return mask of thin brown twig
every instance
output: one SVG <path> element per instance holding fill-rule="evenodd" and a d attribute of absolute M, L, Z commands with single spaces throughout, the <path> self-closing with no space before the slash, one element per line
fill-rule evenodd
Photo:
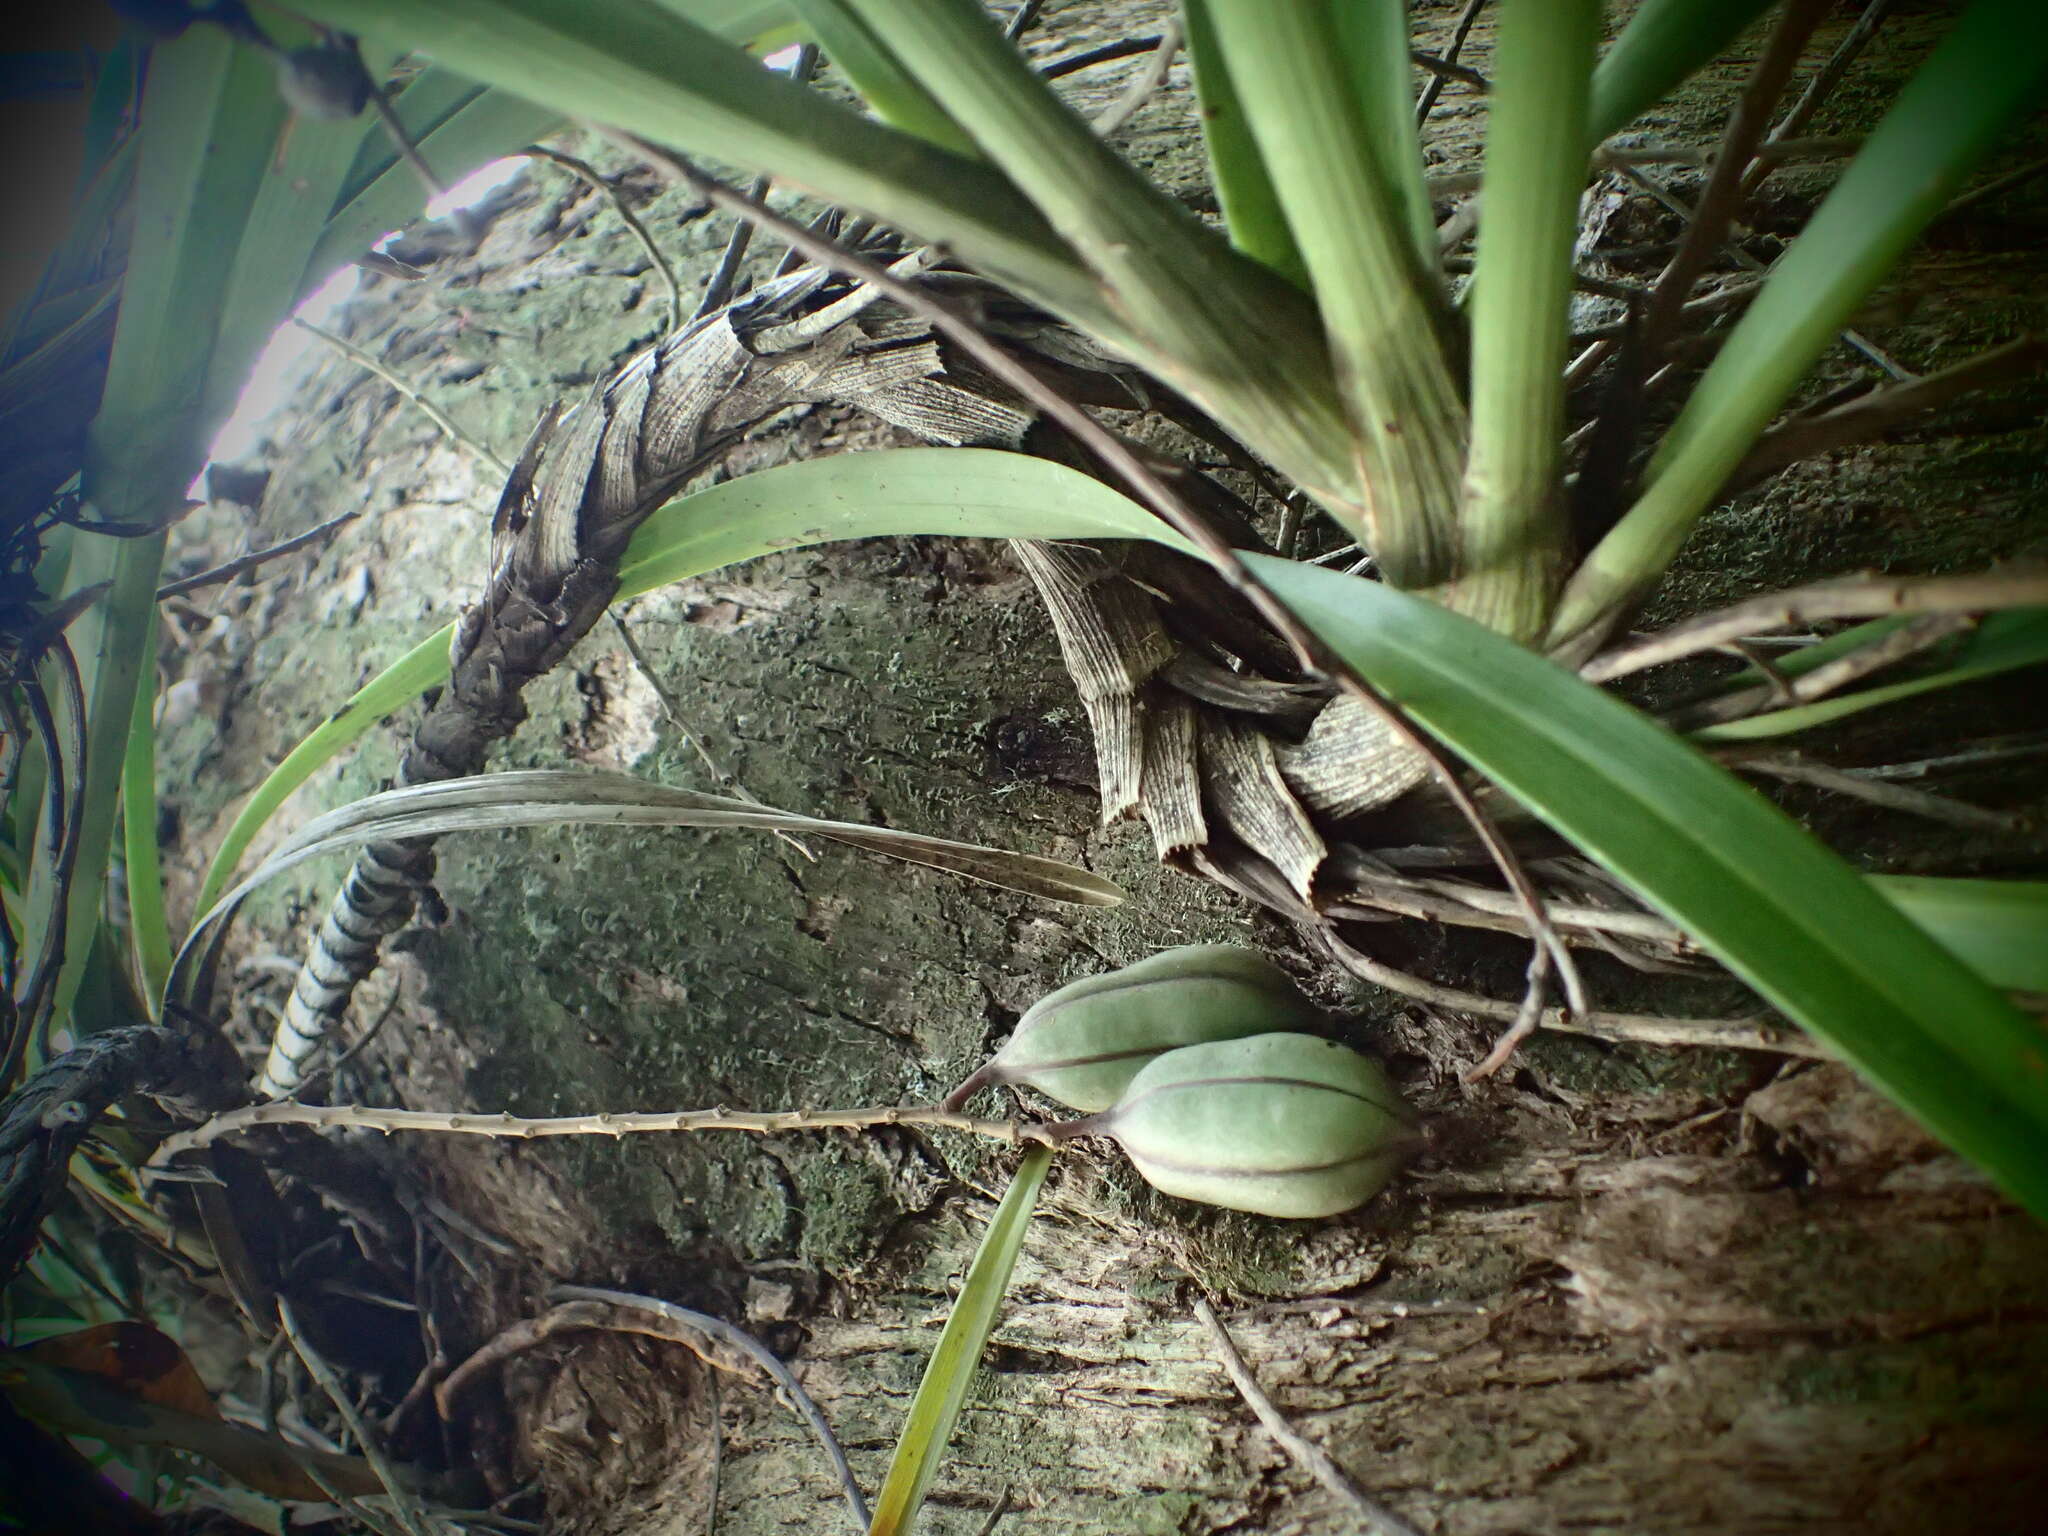
<path fill-rule="evenodd" d="M 2031 162 L 1966 193 L 1959 195 L 1944 207 L 1933 222 L 1947 219 L 1979 203 L 2000 195 L 2014 187 L 2034 178 L 2048 170 L 2048 156 Z"/>
<path fill-rule="evenodd" d="M 587 1301 L 563 1302 L 536 1316 L 511 1323 L 493 1335 L 449 1370 L 433 1389 L 437 1410 L 446 1420 L 458 1402 L 488 1371 L 562 1333 L 613 1329 L 618 1318 L 615 1307 Z M 652 1335 L 685 1346 L 710 1368 L 741 1375 L 751 1374 L 746 1363 L 719 1349 L 701 1330 L 677 1328 L 655 1329 L 643 1326 L 621 1330 Z"/>
<path fill-rule="evenodd" d="M 2025 815 L 1995 811 L 1926 790 L 1859 777 L 1851 772 L 1791 755 L 1764 757 L 1736 757 L 1725 760 L 1738 771 L 1804 784 L 1884 808 L 1965 829 L 2020 832 L 2033 826 Z"/>
<path fill-rule="evenodd" d="M 1135 498 L 1199 549 L 1216 572 L 1288 643 L 1309 675 L 1326 678 L 1377 715 L 1403 744 L 1418 754 L 1480 840 L 1520 904 L 1534 944 L 1549 948 L 1572 1010 L 1585 1010 L 1584 987 L 1572 955 L 1547 919 L 1542 898 L 1490 816 L 1466 788 L 1442 751 L 1383 693 L 1321 639 L 1253 575 L 1236 550 L 1162 482 L 1126 444 L 988 338 L 978 326 L 929 293 L 892 275 L 878 264 L 812 232 L 652 144 L 624 134 L 620 137 L 662 172 L 689 186 L 700 196 L 753 221 L 820 264 L 870 284 L 946 336 L 983 367 L 1068 432 L 1127 487 Z"/>
<path fill-rule="evenodd" d="M 1510 1061 L 1522 1042 L 1534 1034 L 1541 1024 L 1543 1007 L 1549 996 L 1551 951 L 1540 944 L 1534 947 L 1526 973 L 1525 991 L 1509 1027 L 1498 1036 L 1485 1056 L 1460 1074 L 1460 1081 L 1469 1084 L 1491 1077 Z"/>
<path fill-rule="evenodd" d="M 1753 196 L 1777 163 L 1766 153 L 1794 140 L 1832 92 L 1875 33 L 1893 0 L 1869 0 L 1861 15 L 1762 144 L 1746 174 L 1741 189 L 1743 198 Z"/>
<path fill-rule="evenodd" d="M 692 322 L 703 319 L 726 305 L 732 296 L 741 265 L 750 247 L 754 226 L 744 220 L 738 220 L 691 316 Z M 751 184 L 749 195 L 757 200 L 765 198 L 772 184 L 768 176 L 757 176 Z"/>
<path fill-rule="evenodd" d="M 1757 294 L 1763 286 L 1763 277 L 1734 278 L 1707 293 L 1688 299 L 1680 308 L 1678 322 L 1679 330 L 1691 330 L 1693 322 L 1709 321 L 1723 311 L 1746 302 Z M 1618 321 L 1573 332 L 1570 339 L 1574 345 L 1617 340 L 1629 334 L 1630 322 Z M 1588 366 L 1581 360 L 1575 360 L 1568 374 L 1577 374 L 1580 382 Z M 1598 291 L 1589 283 L 1580 283 L 1588 291 Z M 1633 295 L 1618 293 L 1611 296 L 1627 298 Z M 1608 354 L 1603 350 L 1595 364 Z"/>
<path fill-rule="evenodd" d="M 1934 373 L 1871 392 L 1820 414 L 1796 417 L 1760 438 L 1717 494 L 1722 500 L 1799 460 L 1862 442 L 1970 393 L 2025 377 L 2048 365 L 2048 337 L 2028 335 Z"/>
<path fill-rule="evenodd" d="M 782 1360 L 758 1340 L 726 1320 L 653 1297 L 611 1289 L 576 1285 L 557 1285 L 550 1290 L 550 1299 L 557 1302 L 599 1304 L 619 1313 L 647 1314 L 677 1328 L 692 1330 L 742 1353 L 762 1368 L 809 1426 L 831 1463 L 850 1514 L 859 1532 L 867 1532 L 872 1518 L 846 1458 L 823 1413 Z M 606 1326 L 645 1331 L 645 1321 L 637 1325 L 620 1319 Z"/>
<path fill-rule="evenodd" d="M 1595 149 L 1593 159 L 1597 166 L 1672 164 L 1705 167 L 1712 164 L 1718 151 L 1710 146 L 1656 143 L 1627 145 L 1607 144 Z M 1755 147 L 1752 162 L 1772 166 L 1793 161 L 1843 159 L 1854 155 L 1866 141 L 1858 135 L 1828 135 L 1768 141 Z"/>
<path fill-rule="evenodd" d="M 2048 573 L 1919 578 L 1862 577 L 1830 580 L 1761 596 L 1674 626 L 1648 638 L 1598 655 L 1580 667 L 1580 676 L 1588 682 L 1602 683 L 1719 647 L 1753 634 L 1828 620 L 1871 618 L 1903 613 L 1972 612 L 2048 604 Z"/>
<path fill-rule="evenodd" d="M 281 1295 L 276 1302 L 279 1325 L 313 1381 L 325 1392 L 355 1440 L 366 1461 L 391 1500 L 393 1514 L 409 1536 L 431 1536 L 424 1513 L 394 1464 L 385 1454 L 378 1437 L 372 1434 L 334 1371 L 324 1358 L 305 1340 L 289 1301 Z"/>
<path fill-rule="evenodd" d="M 1484 916 L 1507 922 L 1515 917 L 1517 909 L 1507 894 L 1464 881 L 1379 873 L 1362 869 L 1343 869 L 1330 879 L 1330 885 L 1341 897 L 1353 896 L 1376 905 L 1414 898 L 1433 904 L 1406 914 L 1448 921 L 1465 920 L 1449 916 L 1451 909 L 1462 909 L 1467 917 Z M 1553 897 L 1547 901 L 1547 910 L 1557 925 L 1604 931 L 1686 950 L 1693 948 L 1691 939 L 1676 925 L 1645 911 L 1561 903 Z M 1332 915 L 1343 915 L 1332 902 Z"/>
<path fill-rule="evenodd" d="M 1324 1450 L 1293 1427 L 1258 1384 L 1223 1323 L 1206 1298 L 1198 1293 L 1192 1303 L 1193 1312 L 1209 1333 L 1224 1370 L 1265 1431 L 1304 1470 L 1353 1510 L 1365 1530 L 1375 1536 L 1422 1536 L 1416 1527 L 1371 1496 Z"/>
<path fill-rule="evenodd" d="M 1618 145 L 1610 143 L 1595 147 L 1590 156 L 1593 167 L 1604 170 L 1663 165 L 1678 165 L 1699 168 L 1713 165 L 1717 151 L 1711 147 L 1672 144 Z M 1778 146 L 1759 145 L 1752 158 L 1775 165 L 1786 161 L 1843 159 L 1853 156 L 1864 142 L 1861 138 L 1833 136 L 1794 140 Z M 1441 171 L 1427 177 L 1424 184 L 1433 197 L 1479 191 L 1484 179 L 1483 169 Z"/>
<path fill-rule="evenodd" d="M 1831 0 L 1790 0 L 1780 15 L 1730 115 L 1707 180 L 1679 248 L 1658 279 L 1642 323 L 1642 357 L 1661 360 L 1664 343 L 1688 294 L 1718 248 L 1724 243 L 1743 190 L 1743 180 L 1755 150 L 1769 126 L 1769 116 L 1784 91 L 1806 41 L 1820 21 Z"/>
<path fill-rule="evenodd" d="M 1434 77 L 1465 84 L 1481 95 L 1491 93 L 1490 80 L 1478 70 L 1459 64 L 1452 60 L 1420 50 L 1411 50 L 1409 57 L 1412 64 Z"/>
<path fill-rule="evenodd" d="M 638 242 L 667 289 L 669 304 L 669 331 L 681 328 L 686 310 L 682 290 L 676 272 L 642 221 L 626 202 L 620 189 L 583 161 L 567 154 L 538 144 L 531 144 L 519 152 L 530 158 L 544 159 L 565 169 L 606 199 Z"/>
<path fill-rule="evenodd" d="M 751 244 L 753 226 L 747 220 L 738 220 L 690 318 L 692 324 L 723 308 L 731 301 L 743 262 Z M 788 77 L 797 84 L 808 84 L 815 75 L 821 52 L 815 44 L 802 45 Z M 761 174 L 751 183 L 750 196 L 757 201 L 765 199 L 773 183 L 770 177 Z"/>
<path fill-rule="evenodd" d="M 443 409 L 423 395 L 417 388 L 373 355 L 334 333 L 299 316 L 294 316 L 292 323 L 318 338 L 381 380 L 420 410 L 452 441 L 468 451 L 499 479 L 510 480 L 512 468 L 490 449 L 466 434 Z"/>
<path fill-rule="evenodd" d="M 1044 0 L 1023 0 L 1006 24 L 1004 30 L 1006 40 L 1015 43 L 1035 21 L 1043 7 Z"/>
<path fill-rule="evenodd" d="M 1760 1016 L 1700 1019 L 1548 1009 L 1541 1017 L 1541 1028 L 1619 1043 L 1773 1051 L 1785 1055 L 1830 1059 L 1833 1053 L 1800 1032 L 1780 1030 Z M 1377 961 L 1325 929 L 1322 940 L 1336 962 L 1364 981 L 1428 1005 L 1510 1022 L 1520 1017 L 1521 1005 L 1432 982 Z"/>
<path fill-rule="evenodd" d="M 351 42 L 373 108 L 400 156 L 413 171 L 427 191 L 429 199 L 445 196 L 449 189 L 437 174 L 406 130 L 382 82 L 363 65 L 359 49 Z M 451 220 L 472 254 L 481 242 L 482 230 L 469 207 L 457 207 L 451 211 Z"/>
<path fill-rule="evenodd" d="M 1917 760 L 1845 770 L 1858 777 L 1887 780 L 1923 778 L 1935 773 L 1977 767 L 1988 763 L 2048 755 L 2048 734 L 2037 734 L 1988 739 L 1960 751 Z"/>
<path fill-rule="evenodd" d="M 1162 29 L 1159 42 L 1142 69 L 1136 74 L 1119 99 L 1096 117 L 1090 125 L 1098 136 L 1107 139 L 1122 130 L 1164 82 L 1182 45 L 1181 23 L 1174 17 Z"/>
<path fill-rule="evenodd" d="M 1150 52 L 1159 45 L 1159 35 L 1146 35 L 1122 40 L 1056 59 L 1039 67 L 1040 76 L 1049 81 L 1105 63 L 1113 62 Z"/>
<path fill-rule="evenodd" d="M 160 601 L 231 580 L 248 571 L 289 555 L 325 539 L 362 515 L 362 508 L 355 508 L 336 516 L 306 531 L 273 545 L 252 552 L 191 576 L 172 581 L 156 589 L 155 600 Z"/>
<path fill-rule="evenodd" d="M 1454 25 L 1451 37 L 1440 61 L 1446 65 L 1455 65 L 1480 12 L 1488 0 L 1468 0 Z M 1416 116 L 1418 127 L 1426 121 L 1441 93 L 1446 76 L 1442 72 L 1430 71 L 1416 105 Z"/>
<path fill-rule="evenodd" d="M 995 1501 L 987 1517 L 978 1530 L 977 1536 L 992 1536 L 997 1527 L 1010 1508 L 1011 1484 L 1006 1481 L 999 1490 Z"/>
<path fill-rule="evenodd" d="M 1616 164 L 1612 167 L 1619 175 L 1638 186 L 1683 221 L 1690 224 L 1696 212 L 1682 199 L 1634 165 Z M 1917 376 L 1858 330 L 1845 328 L 1840 334 L 1839 340 L 1898 381 L 1911 381 Z M 1736 265 L 1748 273 L 1763 274 L 1769 270 L 1769 265 L 1753 256 L 1739 245 L 1730 243 L 1726 252 Z"/>

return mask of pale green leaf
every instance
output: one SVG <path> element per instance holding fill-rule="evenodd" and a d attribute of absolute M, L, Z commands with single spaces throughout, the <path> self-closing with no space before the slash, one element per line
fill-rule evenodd
<path fill-rule="evenodd" d="M 1254 572 L 1325 639 L 1423 725 L 1620 879 L 1772 1003 L 1820 1039 L 2038 1214 L 2048 1215 L 2048 1052 L 2037 1026 L 1793 821 L 1703 755 L 1625 704 L 1528 651 L 1429 602 L 1320 569 L 1254 555 Z"/>
<path fill-rule="evenodd" d="M 1930 58 L 1913 76 L 1799 236 L 1777 263 L 1653 455 L 1640 499 L 1598 544 L 1568 585 L 1550 636 L 1555 646 L 1600 633 L 1664 572 L 1696 522 L 1784 402 L 1877 284 L 1884 279 L 2019 113 L 2036 104 L 2048 64 L 2048 13 L 2037 0 L 1973 0 Z"/>
<path fill-rule="evenodd" d="M 620 600 L 735 562 L 831 540 L 915 534 L 1046 539 L 1087 538 L 1152 538 L 1186 549 L 1187 545 L 1138 506 L 1091 477 L 1041 459 L 977 449 L 905 449 L 810 460 L 747 476 L 671 502 L 641 525 L 625 555 Z M 247 801 L 215 851 L 196 905 L 203 912 L 217 901 L 252 840 L 291 793 L 384 718 L 448 677 L 452 625 L 429 636 L 364 687 L 295 747 Z"/>
<path fill-rule="evenodd" d="M 2048 664 L 2048 610 L 2033 607 L 1991 614 L 1946 657 L 1946 664 L 1933 672 L 1707 727 L 1691 733 L 1695 740 L 1718 742 L 1764 739 L 1816 727 L 1880 706 L 2032 666 Z M 1789 676 L 1812 668 L 1828 655 L 1838 654 L 1840 635 L 1809 649 L 1825 653 L 1811 660 L 1804 651 L 1792 659 L 1802 664 L 1782 668 Z M 1886 620 L 1854 630 L 1866 640 L 1898 620 Z"/>
<path fill-rule="evenodd" d="M 875 1501 L 869 1536 L 906 1536 L 914 1529 L 917 1516 L 985 1351 L 1052 1156 L 1050 1147 L 1035 1145 L 1027 1149 L 979 1247 L 908 1412 L 883 1488 Z"/>

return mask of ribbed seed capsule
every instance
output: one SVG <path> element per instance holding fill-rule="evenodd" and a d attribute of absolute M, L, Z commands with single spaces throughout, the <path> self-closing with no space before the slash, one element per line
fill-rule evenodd
<path fill-rule="evenodd" d="M 1117 1140 L 1144 1178 L 1162 1192 L 1214 1205 L 1278 1217 L 1309 1218 L 1337 1214 L 1366 1202 L 1386 1185 L 1413 1141 L 1413 1122 L 1380 1066 L 1339 1043 L 1296 1033 L 1271 1033 L 1173 1050 L 1146 1064 L 1111 1110 L 1061 1128 L 1061 1135 L 1107 1135 Z"/>
<path fill-rule="evenodd" d="M 1227 945 L 1196 945 L 1170 950 L 1119 970 L 1078 981 L 1047 995 L 1025 1013 L 1008 1043 L 947 1102 L 959 1104 L 982 1086 L 997 1083 L 1026 1084 L 1077 1110 L 1094 1111 L 1110 1108 L 1142 1067 L 1163 1052 L 1198 1043 L 1314 1026 L 1318 1016 L 1282 971 L 1254 951 Z"/>

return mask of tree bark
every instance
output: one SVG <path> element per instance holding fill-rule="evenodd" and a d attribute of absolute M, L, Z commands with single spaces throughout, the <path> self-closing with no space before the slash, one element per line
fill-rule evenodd
<path fill-rule="evenodd" d="M 761 1108 L 939 1098 L 1043 991 L 1174 942 L 1251 939 L 1276 952 L 1358 1043 L 1382 1052 L 1433 1126 L 1431 1148 L 1393 1192 L 1348 1219 L 1299 1226 L 1202 1211 L 1154 1196 L 1114 1159 L 1063 1155 L 1020 1263 L 1012 1299 L 921 1528 L 967 1536 L 1009 1488 L 1003 1534 L 1348 1532 L 1353 1517 L 1273 1447 L 1234 1393 L 1187 1301 L 1204 1287 L 1274 1401 L 1391 1508 L 1433 1533 L 2020 1530 L 2048 1490 L 2040 1380 L 2048 1361 L 2048 1236 L 1838 1068 L 1759 1052 L 1673 1051 L 1540 1036 L 1497 1081 L 1459 1086 L 1494 1026 L 1410 1006 L 1332 975 L 1298 938 L 1214 888 L 1157 868 L 1142 829 L 1098 826 L 1087 727 L 1029 584 L 994 546 L 899 540 L 788 553 L 648 596 L 624 615 L 662 688 L 720 764 L 768 803 L 1079 858 L 1133 893 L 1125 908 L 1081 915 L 848 854 L 712 834 L 498 833 L 442 844 L 443 923 L 402 936 L 403 958 L 359 997 L 350 1039 L 395 998 L 394 1016 L 332 1096 L 536 1115 L 726 1103 Z M 872 1492 L 1008 1160 L 1002 1150 L 902 1130 L 863 1137 L 697 1137 L 607 1145 L 395 1144 L 409 1176 L 521 1257 L 465 1243 L 436 1286 L 451 1356 L 541 1309 L 550 1280 L 629 1287 L 732 1318 L 790 1359 Z M 481 585 L 493 484 L 384 386 L 329 360 L 279 422 L 259 544 L 366 501 L 369 512 L 311 561 L 219 593 L 176 661 L 203 708 L 166 729 L 163 758 L 188 883 L 240 795 L 309 727 Z M 508 1363 L 453 1427 L 467 1456 L 539 1480 L 559 1529 L 620 1535 L 710 1530 L 729 1536 L 845 1528 L 836 1483 L 801 1421 L 758 1389 L 710 1379 L 677 1345 L 568 1333 Z M 350 330 L 508 457 L 543 403 L 583 386 L 660 328 L 663 292 L 602 200 L 551 180 L 513 193 L 476 264 L 443 254 L 427 284 L 372 283 Z M 1906 573 L 1979 567 L 2040 539 L 2038 383 L 1786 474 L 1708 519 L 1662 601 L 1670 613 L 1875 563 Z M 1909 304 L 1883 343 L 1923 371 L 2048 321 L 2039 181 L 1935 235 L 1892 291 Z M 532 716 L 497 765 L 597 764 L 720 789 L 612 629 L 601 627 L 527 697 Z M 1895 865 L 2012 873 L 2040 862 L 2005 839 L 1820 818 Z M 1200 206 L 1205 198 L 1183 66 L 1126 132 L 1133 158 Z M 1889 21 L 1823 133 L 1860 132 L 1940 27 L 1933 13 Z M 895 441 L 872 422 L 814 408 L 749 441 L 740 468 Z M 246 909 L 241 957 L 298 952 L 332 872 L 280 882 Z M 1032 49 L 1053 58 L 1156 27 L 1156 5 L 1062 6 Z M 1747 64 L 1731 59 L 1642 126 L 1645 139 L 1707 142 Z M 1607 1005 L 1741 1011 L 1732 986 L 1631 980 L 1601 974 Z M 394 767 L 395 728 L 308 787 L 302 815 L 374 788 Z M 2038 727 L 2042 705 L 2015 687 L 1949 703 L 1938 730 Z M 703 276 L 724 236 L 663 193 L 642 217 Z M 1436 171 L 1472 164 L 1479 108 L 1457 83 L 1439 105 Z M 1417 968 L 1512 975 L 1514 961 L 1411 926 Z M 246 534 L 221 507 L 194 520 L 180 564 L 213 564 Z M 282 991 L 261 967 L 243 970 L 240 1026 L 253 1042 Z M 1766 209 L 1798 217 L 1816 182 L 1787 172 Z M 1112 100 L 1131 64 L 1071 76 L 1090 102 Z M 1418 6 L 1425 48 L 1442 45 L 1459 5 Z M 1854 18 L 1845 12 L 1815 38 L 1809 68 Z M 1489 68 L 1483 23 L 1463 62 Z M 1837 353 L 1814 394 L 1852 373 Z M 2040 152 L 2016 141 L 1990 173 Z"/>

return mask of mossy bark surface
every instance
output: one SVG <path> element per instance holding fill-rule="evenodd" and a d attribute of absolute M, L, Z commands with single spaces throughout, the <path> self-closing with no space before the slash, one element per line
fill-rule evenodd
<path fill-rule="evenodd" d="M 355 1032 L 394 1012 L 332 1093 L 369 1102 L 546 1114 L 727 1104 L 757 1108 L 935 1099 L 972 1069 L 1030 1001 L 1057 985 L 1184 941 L 1235 939 L 1274 951 L 1358 1044 L 1382 1052 L 1433 1125 L 1431 1150 L 1391 1193 L 1350 1218 L 1299 1226 L 1202 1211 L 1151 1195 L 1113 1156 L 1064 1155 L 1028 1239 L 1011 1300 L 922 1529 L 968 1536 L 1007 1487 L 1006 1533 L 1323 1533 L 1356 1521 L 1267 1441 L 1233 1391 L 1186 1299 L 1204 1285 L 1277 1403 L 1393 1507 L 1436 1533 L 2020 1530 L 2048 1490 L 2048 1236 L 1836 1067 L 1539 1038 L 1494 1082 L 1460 1086 L 1489 1028 L 1362 991 L 1317 965 L 1301 941 L 1218 890 L 1158 869 L 1140 828 L 1098 827 L 1087 729 L 1034 592 L 998 546 L 909 539 L 786 553 L 652 594 L 624 610 L 649 674 L 607 626 L 528 696 L 534 714 L 499 765 L 603 765 L 690 787 L 720 789 L 687 735 L 768 804 L 1075 858 L 1122 884 L 1132 899 L 1109 912 L 1059 908 L 853 853 L 746 834 L 571 829 L 444 840 L 441 922 L 414 928 L 356 1006 Z M 1010 1158 L 995 1145 L 902 1130 L 860 1135 L 393 1144 L 386 1155 L 466 1226 L 430 1287 L 452 1357 L 542 1306 L 551 1281 L 620 1285 L 732 1317 L 792 1362 L 871 1492 Z M 273 479 L 258 518 L 219 504 L 187 523 L 176 558 L 189 569 L 360 505 L 366 513 L 323 550 L 181 608 L 162 769 L 182 896 L 242 794 L 349 691 L 453 615 L 481 581 L 495 483 L 385 385 L 338 359 L 321 362 L 274 428 Z M 800 1422 L 767 1392 L 647 1339 L 568 1333 L 517 1358 L 460 1405 L 453 1443 L 500 1475 L 537 1477 L 557 1530 L 669 1536 L 727 1536 L 845 1528 L 835 1483 Z M 368 281 L 347 329 L 506 458 L 547 402 L 579 392 L 661 329 L 664 290 L 603 200 L 544 169 L 500 198 L 482 251 L 462 257 L 445 227 L 407 237 L 427 282 Z M 1669 591 L 1669 612 L 1844 569 L 1968 569 L 2042 544 L 2039 386 L 1789 474 L 1708 519 Z M 2040 183 L 1936 238 L 1893 288 L 1910 313 L 1873 332 L 1910 367 L 1934 367 L 2045 321 Z M 260 893 L 244 914 L 237 1024 L 252 1047 L 278 1000 L 336 871 L 315 863 Z M 1896 867 L 2038 870 L 2040 851 L 1813 808 L 1822 825 Z M 1126 132 L 1134 158 L 1199 207 L 1206 200 L 1183 67 Z M 765 426 L 733 469 L 898 441 L 871 423 L 819 408 Z M 1873 45 L 1868 77 L 1815 132 L 1857 132 L 1942 20 L 1910 7 Z M 285 824 L 380 786 L 410 725 L 402 715 L 298 796 Z M 1056 4 L 1037 52 L 1054 58 L 1154 27 L 1156 6 Z M 726 231 L 629 177 L 655 235 L 700 283 Z M 2038 729 L 2039 698 L 1996 686 L 1938 706 L 1932 730 Z M 1647 138 L 1708 139 L 1746 64 L 1731 60 L 1642 130 Z M 1512 989 L 1517 957 L 1406 932 L 1415 967 Z M 1740 1009 L 1736 988 L 1615 974 L 1608 1006 Z M 1433 169 L 1472 163 L 1477 107 L 1450 87 Z M 1070 82 L 1095 105 L 1122 89 L 1119 64 Z M 1438 44 L 1457 6 L 1418 7 Z M 1487 69 L 1483 26 L 1465 59 Z"/>

